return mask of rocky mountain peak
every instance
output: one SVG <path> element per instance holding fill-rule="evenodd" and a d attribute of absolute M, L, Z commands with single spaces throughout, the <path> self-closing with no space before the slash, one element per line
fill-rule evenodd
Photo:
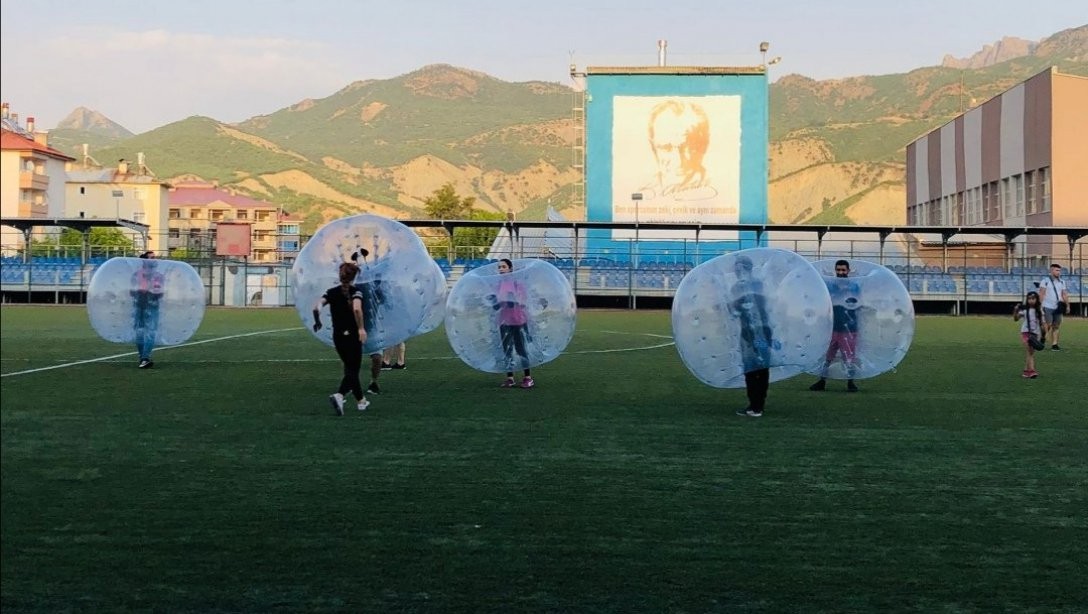
<path fill-rule="evenodd" d="M 985 45 L 982 49 L 971 56 L 966 58 L 957 58 L 951 55 L 945 55 L 940 66 L 951 68 L 962 69 L 979 69 L 987 67 L 1016 58 L 1031 55 L 1039 43 L 1015 37 L 1006 36 L 994 43 Z"/>

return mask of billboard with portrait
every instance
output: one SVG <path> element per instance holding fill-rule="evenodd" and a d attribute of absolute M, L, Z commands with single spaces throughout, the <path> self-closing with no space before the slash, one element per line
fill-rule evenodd
<path fill-rule="evenodd" d="M 587 68 L 586 91 L 586 188 L 587 220 L 592 221 L 724 224 L 767 222 L 767 166 L 768 122 L 766 74 L 759 68 L 668 67 L 598 68 Z M 623 253 L 623 246 L 636 236 L 634 228 L 590 232 L 586 242 L 589 250 Z M 677 249 L 676 241 L 694 241 L 694 232 L 640 230 L 638 238 L 645 252 Z M 716 242 L 721 251 L 757 246 L 755 232 L 700 231 L 699 242 Z"/>

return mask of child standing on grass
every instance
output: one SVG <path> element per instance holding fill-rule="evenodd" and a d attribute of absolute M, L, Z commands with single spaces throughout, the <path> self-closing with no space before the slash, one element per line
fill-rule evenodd
<path fill-rule="evenodd" d="M 1035 368 L 1035 350 L 1029 342 L 1032 332 L 1041 339 L 1043 334 L 1042 329 L 1043 317 L 1038 292 L 1031 291 L 1026 294 L 1025 302 L 1014 307 L 1014 321 L 1019 321 L 1023 318 L 1020 328 L 1021 343 L 1025 348 L 1025 366 L 1021 377 L 1035 379 L 1039 375 Z"/>

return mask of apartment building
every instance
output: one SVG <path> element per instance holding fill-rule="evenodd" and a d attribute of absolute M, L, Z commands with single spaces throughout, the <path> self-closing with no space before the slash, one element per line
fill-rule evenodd
<path fill-rule="evenodd" d="M 257 200 L 219 187 L 213 183 L 186 180 L 171 187 L 168 196 L 168 247 L 172 254 L 182 249 L 189 253 L 215 254 L 215 229 L 220 222 L 242 223 L 250 225 L 251 250 L 249 258 L 251 262 L 276 262 L 293 260 L 301 246 L 300 221 L 285 213 L 275 204 Z"/>
<path fill-rule="evenodd" d="M 1044 227 L 1088 225 L 1088 143 L 1088 77 L 1062 74 L 1052 67 L 1014 86 L 909 144 L 906 151 L 907 222 L 915 225 Z M 1019 238 L 1024 255 L 1059 258 L 1068 257 L 1068 247 L 1050 241 L 1048 237 Z"/>
<path fill-rule="evenodd" d="M 75 159 L 47 145 L 46 133 L 36 131 L 33 118 L 27 118 L 26 127 L 19 124 L 17 115 L 10 114 L 6 102 L 3 106 L 0 130 L 0 216 L 7 218 L 54 218 L 64 216 L 66 166 Z M 0 237 L 0 246 L 6 254 L 21 247 L 23 243 L 23 236 L 18 230 L 5 226 Z"/>

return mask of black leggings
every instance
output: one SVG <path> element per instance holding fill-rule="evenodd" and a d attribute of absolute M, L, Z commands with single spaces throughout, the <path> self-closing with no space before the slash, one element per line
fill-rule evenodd
<path fill-rule="evenodd" d="M 335 331 L 333 337 L 335 348 L 343 364 L 343 377 L 340 383 L 338 392 L 344 396 L 349 392 L 353 393 L 358 400 L 363 399 L 363 391 L 360 380 L 360 372 L 363 355 L 362 351 L 363 345 L 359 340 L 357 333 L 350 330 L 346 336 L 340 331 Z"/>
<path fill-rule="evenodd" d="M 513 356 L 515 352 L 521 359 L 521 364 L 526 373 L 529 374 L 529 361 L 526 343 L 527 325 L 500 325 L 500 334 L 502 346 L 507 362 L 508 369 L 513 367 Z"/>
<path fill-rule="evenodd" d="M 751 371 L 745 373 L 745 378 L 746 388 L 750 409 L 757 411 L 763 411 L 769 386 L 769 369 L 764 368 Z"/>

